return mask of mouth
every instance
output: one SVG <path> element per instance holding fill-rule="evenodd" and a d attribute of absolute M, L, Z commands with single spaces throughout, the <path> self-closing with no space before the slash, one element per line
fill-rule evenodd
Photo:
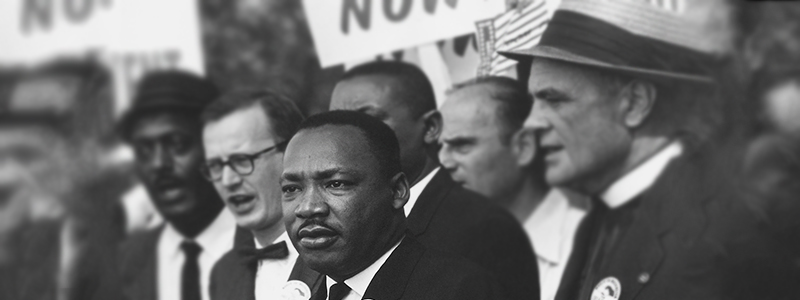
<path fill-rule="evenodd" d="M 239 215 L 248 213 L 250 211 L 255 207 L 255 201 L 256 197 L 254 195 L 241 194 L 237 195 L 234 195 L 227 198 L 227 203 L 228 201 L 229 206 L 234 213 Z"/>
<path fill-rule="evenodd" d="M 174 202 L 182 198 L 185 194 L 185 187 L 182 181 L 174 178 L 162 178 L 155 179 L 154 186 L 154 190 L 159 199 L 161 199 L 167 202 Z"/>
<path fill-rule="evenodd" d="M 557 153 L 564 149 L 564 147 L 560 145 L 541 145 L 540 150 L 541 154 L 546 157 L 551 155 L 552 154 Z"/>
<path fill-rule="evenodd" d="M 301 246 L 307 249 L 318 250 L 324 249 L 330 247 L 339 237 L 338 233 L 332 229 L 318 224 L 314 224 L 303 227 L 301 227 L 297 234 Z"/>

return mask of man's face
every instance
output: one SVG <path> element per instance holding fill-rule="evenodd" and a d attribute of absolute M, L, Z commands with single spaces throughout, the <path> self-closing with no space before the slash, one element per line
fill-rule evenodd
<path fill-rule="evenodd" d="M 504 200 L 512 200 L 503 198 L 516 190 L 522 175 L 522 170 L 516 163 L 515 157 L 509 146 L 507 129 L 499 121 L 497 117 L 497 102 L 491 99 L 491 92 L 493 87 L 486 85 L 469 86 L 450 95 L 440 110 L 443 118 L 444 125 L 440 140 L 443 145 L 439 152 L 439 158 L 442 164 L 450 173 L 453 180 L 461 184 L 466 188 L 477 192 L 491 199 Z"/>
<path fill-rule="evenodd" d="M 155 205 L 161 214 L 168 220 L 188 217 L 205 209 L 204 198 L 199 195 L 202 185 L 209 185 L 202 176 L 199 170 L 204 158 L 201 138 L 199 121 L 190 117 L 170 112 L 154 112 L 140 116 L 131 127 L 130 141 L 135 153 L 135 167 L 140 179 L 148 191 Z M 214 197 L 204 197 L 214 199 Z"/>
<path fill-rule="evenodd" d="M 284 222 L 290 237 L 298 251 L 311 268 L 327 275 L 343 276 L 362 269 L 385 249 L 393 216 L 401 209 L 404 202 L 395 206 L 391 180 L 381 173 L 380 163 L 370 152 L 361 132 L 356 127 L 327 125 L 319 128 L 301 131 L 289 142 L 284 159 L 284 170 L 281 180 L 283 195 Z"/>
<path fill-rule="evenodd" d="M 281 195 L 279 180 L 283 167 L 283 155 L 277 148 L 253 157 L 253 170 L 251 174 L 241 175 L 236 172 L 229 166 L 224 166 L 221 179 L 214 182 L 215 188 L 229 209 L 236 218 L 239 226 L 252 230 L 260 230 L 276 226 L 281 226 L 280 221 L 282 216 Z M 207 161 L 219 160 L 228 161 L 235 155 L 251 155 L 272 147 L 281 142 L 273 133 L 272 127 L 261 107 L 256 104 L 248 108 L 238 110 L 216 121 L 208 123 L 205 127 L 203 135 Z"/>
<path fill-rule="evenodd" d="M 426 159 L 424 136 L 425 132 L 425 124 L 421 117 L 412 115 L 407 103 L 401 99 L 394 99 L 393 89 L 397 89 L 396 84 L 393 79 L 383 76 L 377 75 L 373 76 L 363 76 L 354 78 L 338 83 L 333 92 L 330 106 L 330 110 L 344 110 L 359 111 L 380 119 L 394 131 L 399 141 L 402 169 L 408 176 L 416 176 L 422 169 Z M 414 181 L 413 177 L 408 180 Z"/>
<path fill-rule="evenodd" d="M 623 121 L 621 102 L 605 87 L 599 73 L 581 67 L 546 59 L 537 59 L 533 62 L 529 84 L 529 90 L 534 97 L 534 105 L 529 122 L 540 134 L 540 155 L 544 155 L 546 166 L 546 179 L 551 185 L 572 187 L 584 192 L 595 193 L 599 190 L 586 190 L 587 185 L 591 186 L 599 181 L 608 181 L 608 174 L 617 172 L 630 149 L 630 137 Z"/>

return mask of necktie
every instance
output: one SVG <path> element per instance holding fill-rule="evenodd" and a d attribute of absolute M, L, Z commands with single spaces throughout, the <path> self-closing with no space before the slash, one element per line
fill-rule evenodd
<path fill-rule="evenodd" d="M 351 291 L 351 288 L 344 283 L 342 282 L 338 282 L 331 286 L 329 294 L 329 300 L 343 300 L 346 295 Z"/>
<path fill-rule="evenodd" d="M 181 247 L 185 255 L 185 262 L 182 270 L 181 291 L 181 296 L 182 300 L 201 300 L 200 276 L 198 258 L 199 255 L 203 248 L 195 242 L 189 240 L 182 242 Z"/>
<path fill-rule="evenodd" d="M 254 262 L 265 259 L 280 259 L 288 257 L 289 253 L 287 245 L 285 241 L 281 241 L 283 242 L 273 244 L 266 247 L 260 249 L 250 248 L 244 248 L 239 251 L 245 257 L 251 262 Z"/>

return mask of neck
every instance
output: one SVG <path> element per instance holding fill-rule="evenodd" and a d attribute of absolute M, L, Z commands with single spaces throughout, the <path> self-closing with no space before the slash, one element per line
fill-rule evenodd
<path fill-rule="evenodd" d="M 614 166 L 605 168 L 610 171 L 604 173 L 600 176 L 596 176 L 598 179 L 580 187 L 574 189 L 589 195 L 595 195 L 602 192 L 617 180 L 629 172 L 654 155 L 670 143 L 671 139 L 666 136 L 639 136 L 633 139 L 628 155 Z"/>
<path fill-rule="evenodd" d="M 202 200 L 209 204 L 204 206 L 202 209 L 198 209 L 198 212 L 193 212 L 184 218 L 177 220 L 170 220 L 170 224 L 180 233 L 187 238 L 194 238 L 207 228 L 217 218 L 224 207 L 224 205 L 221 200 L 217 199 L 217 201 Z"/>
<path fill-rule="evenodd" d="M 277 222 L 277 223 L 273 225 L 263 229 L 255 230 L 251 230 L 252 234 L 259 244 L 265 247 L 274 243 L 275 240 L 285 232 L 285 228 L 281 222 Z"/>
<path fill-rule="evenodd" d="M 551 188 L 540 180 L 536 180 L 533 176 L 528 176 L 525 180 L 516 194 L 510 196 L 511 202 L 507 202 L 506 208 L 519 222 L 523 222 L 528 218 L 544 199 Z"/>

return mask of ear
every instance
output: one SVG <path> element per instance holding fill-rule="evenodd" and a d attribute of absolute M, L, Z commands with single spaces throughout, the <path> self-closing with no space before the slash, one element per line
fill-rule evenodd
<path fill-rule="evenodd" d="M 425 127 L 424 142 L 427 144 L 437 144 L 440 135 L 442 130 L 443 124 L 442 116 L 438 110 L 433 110 L 426 113 L 422 116 Z"/>
<path fill-rule="evenodd" d="M 535 130 L 531 128 L 524 127 L 516 132 L 512 137 L 510 143 L 510 147 L 513 154 L 516 158 L 517 165 L 521 167 L 525 167 L 532 164 L 537 154 L 537 140 Z"/>
<path fill-rule="evenodd" d="M 635 128 L 641 126 L 650 114 L 655 104 L 656 98 L 656 88 L 652 83 L 639 80 L 634 80 L 625 87 L 624 98 L 622 101 L 622 108 L 625 125 L 629 128 Z"/>
<path fill-rule="evenodd" d="M 392 204 L 395 209 L 402 209 L 409 199 L 410 195 L 410 188 L 406 176 L 403 172 L 399 172 L 391 179 L 391 183 L 393 191 L 393 197 Z"/>

